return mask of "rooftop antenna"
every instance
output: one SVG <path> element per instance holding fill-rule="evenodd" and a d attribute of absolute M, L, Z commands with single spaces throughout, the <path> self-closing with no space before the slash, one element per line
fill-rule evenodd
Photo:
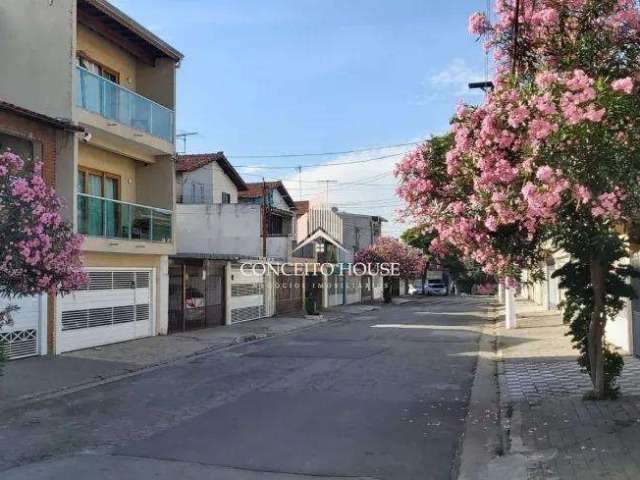
<path fill-rule="evenodd" d="M 200 132 L 185 132 L 181 133 L 175 135 L 177 140 L 181 140 L 183 145 L 182 152 L 180 153 L 186 154 L 187 152 L 187 139 L 188 137 L 197 135 Z"/>
<path fill-rule="evenodd" d="M 325 179 L 327 180 L 319 180 L 316 182 L 320 183 L 324 183 L 325 185 L 325 199 L 326 207 L 329 208 L 329 185 L 339 183 L 337 182 L 339 181 L 335 180 Z"/>

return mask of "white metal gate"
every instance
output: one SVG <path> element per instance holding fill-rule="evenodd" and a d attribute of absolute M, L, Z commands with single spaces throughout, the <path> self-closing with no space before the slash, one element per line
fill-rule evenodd
<path fill-rule="evenodd" d="M 249 268 L 243 271 L 238 266 L 233 266 L 230 272 L 230 295 L 229 308 L 230 314 L 228 317 L 229 323 L 233 323 L 264 318 L 267 314 L 266 302 L 265 279 L 266 275 L 255 273 Z"/>
<path fill-rule="evenodd" d="M 0 331 L 0 343 L 9 359 L 14 359 L 42 354 L 46 354 L 46 330 L 47 298 L 45 294 L 11 300 L 10 304 L 19 306 L 19 310 L 12 313 L 13 325 L 3 327 Z M 6 298 L 0 298 L 0 309 L 4 309 L 10 303 Z"/>
<path fill-rule="evenodd" d="M 88 269 L 90 281 L 86 288 L 63 297 L 58 297 L 56 353 L 119 342 L 152 335 L 154 326 L 153 281 L 153 269 Z"/>

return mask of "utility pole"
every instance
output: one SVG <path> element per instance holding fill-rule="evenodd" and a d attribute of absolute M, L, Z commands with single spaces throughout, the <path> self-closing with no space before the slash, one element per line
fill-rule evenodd
<path fill-rule="evenodd" d="M 262 181 L 263 185 L 262 192 L 262 204 L 261 208 L 262 226 L 262 256 L 266 261 L 267 255 L 267 224 L 268 220 L 267 193 L 267 189 L 265 181 L 263 177 Z"/>
<path fill-rule="evenodd" d="M 517 77 L 518 73 L 518 54 L 519 26 L 520 4 L 520 0 L 515 0 L 514 30 L 513 35 L 513 51 L 512 75 Z"/>
<path fill-rule="evenodd" d="M 337 182 L 339 181 L 335 180 L 325 179 L 327 180 L 319 180 L 318 183 L 324 183 L 325 185 L 325 202 L 328 209 L 329 207 L 329 185 L 339 183 Z"/>
<path fill-rule="evenodd" d="M 302 173 L 302 166 L 298 166 L 297 168 L 298 172 L 298 178 L 299 200 L 302 200 L 302 181 L 301 177 Z"/>

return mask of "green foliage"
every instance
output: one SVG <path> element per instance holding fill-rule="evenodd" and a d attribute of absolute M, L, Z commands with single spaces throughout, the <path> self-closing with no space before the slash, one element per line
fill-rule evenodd
<path fill-rule="evenodd" d="M 307 296 L 305 300 L 305 313 L 308 315 L 314 315 L 318 312 L 316 312 L 316 307 L 314 299 L 310 296 Z"/>
<path fill-rule="evenodd" d="M 559 286 L 565 290 L 563 320 L 570 325 L 569 334 L 572 338 L 572 343 L 579 352 L 578 362 L 583 372 L 591 375 L 591 366 L 589 356 L 589 331 L 594 304 L 589 264 L 595 255 L 608 266 L 605 281 L 605 317 L 611 322 L 624 306 L 624 299 L 634 298 L 634 291 L 629 283 L 629 279 L 640 276 L 639 272 L 627 265 L 617 265 L 621 260 L 628 256 L 626 243 L 612 230 L 605 229 L 577 214 L 575 220 L 557 228 L 567 230 L 562 237 L 561 247 L 571 254 L 572 260 L 556 271 L 552 276 L 560 279 Z M 609 345 L 604 343 L 604 362 L 605 398 L 616 398 L 620 392 L 617 380 L 621 373 L 624 363 L 620 354 L 611 350 Z M 570 223 L 579 223 L 582 228 L 578 229 Z"/>

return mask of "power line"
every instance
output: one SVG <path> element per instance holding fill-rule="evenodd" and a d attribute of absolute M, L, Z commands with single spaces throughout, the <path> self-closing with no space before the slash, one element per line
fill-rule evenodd
<path fill-rule="evenodd" d="M 392 145 L 388 145 L 375 147 L 362 148 L 356 149 L 339 151 L 321 152 L 294 153 L 278 154 L 257 154 L 235 155 L 225 155 L 229 158 L 282 158 L 301 157 L 324 156 L 339 155 L 386 149 L 420 144 L 422 141 L 410 142 Z"/>
<path fill-rule="evenodd" d="M 253 165 L 232 165 L 236 168 L 253 168 L 269 170 L 270 169 L 297 169 L 300 167 L 304 168 L 319 167 L 330 167 L 344 165 L 358 164 L 401 156 L 405 155 L 409 152 L 407 151 L 399 153 L 386 155 L 367 159 L 342 162 L 315 164 L 310 164 L 290 166 Z"/>

